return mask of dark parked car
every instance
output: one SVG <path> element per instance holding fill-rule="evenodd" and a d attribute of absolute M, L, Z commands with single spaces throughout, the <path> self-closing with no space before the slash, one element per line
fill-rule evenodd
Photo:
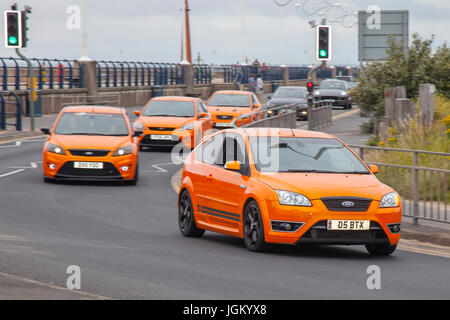
<path fill-rule="evenodd" d="M 341 106 L 345 109 L 351 109 L 352 105 L 352 99 L 350 95 L 347 90 L 348 90 L 347 82 L 340 80 L 334 80 L 328 79 L 321 82 L 320 86 L 315 90 L 314 95 L 316 100 L 334 100 L 333 105 L 337 106 Z"/>
<path fill-rule="evenodd" d="M 285 105 L 296 104 L 297 106 L 297 119 L 307 120 L 307 103 L 306 96 L 307 92 L 305 87 L 289 86 L 282 86 L 277 89 L 267 105 L 269 109 Z M 278 110 L 273 110 L 272 113 L 274 115 L 278 114 Z"/>

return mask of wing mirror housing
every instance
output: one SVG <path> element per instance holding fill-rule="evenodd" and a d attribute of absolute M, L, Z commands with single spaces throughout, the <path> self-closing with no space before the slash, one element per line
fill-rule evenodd
<path fill-rule="evenodd" d="M 375 165 L 369 165 L 370 170 L 373 174 L 377 174 L 379 171 L 378 167 Z"/>
<path fill-rule="evenodd" d="M 227 170 L 240 172 L 241 170 L 241 162 L 239 161 L 227 161 L 225 165 L 225 169 Z"/>
<path fill-rule="evenodd" d="M 141 112 L 137 110 L 133 112 L 135 116 L 139 117 L 141 114 Z"/>

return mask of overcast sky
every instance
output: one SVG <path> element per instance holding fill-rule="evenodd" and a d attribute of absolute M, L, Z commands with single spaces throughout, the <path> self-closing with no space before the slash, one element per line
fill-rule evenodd
<path fill-rule="evenodd" d="M 88 54 L 90 58 L 98 60 L 117 60 L 175 62 L 180 61 L 180 49 L 182 18 L 181 8 L 184 0 L 87 0 Z M 195 59 L 198 52 L 206 63 L 234 63 L 242 60 L 243 50 L 243 41 L 241 24 L 242 0 L 189 0 L 192 44 L 192 54 Z M 82 0 L 0 0 L 2 10 L 9 9 L 11 2 L 18 2 L 21 8 L 26 4 L 30 5 L 33 11 L 29 21 L 29 48 L 22 51 L 29 57 L 65 58 L 76 59 L 81 56 L 81 30 L 68 30 L 67 23 L 69 16 L 66 12 L 69 5 L 77 5 L 81 7 Z M 273 64 L 282 64 L 282 10 L 271 0 L 246 0 L 245 23 L 246 52 L 251 63 L 256 57 L 262 62 Z M 382 10 L 410 10 L 410 35 L 415 32 L 426 38 L 436 35 L 435 46 L 449 40 L 450 18 L 450 0 L 444 0 L 359 0 L 344 0 L 338 2 L 355 11 L 364 10 L 370 5 L 377 5 Z M 319 20 L 318 16 L 309 17 L 293 4 L 306 2 L 304 0 L 294 0 L 285 10 L 286 64 L 310 64 L 313 41 L 313 31 L 308 24 L 308 20 Z M 346 28 L 339 24 L 333 24 L 333 64 L 357 64 L 357 28 Z M 4 48 L 3 32 L 0 57 L 15 55 L 14 50 Z M 307 1 L 312 3 L 311 10 L 316 9 L 322 0 Z"/>

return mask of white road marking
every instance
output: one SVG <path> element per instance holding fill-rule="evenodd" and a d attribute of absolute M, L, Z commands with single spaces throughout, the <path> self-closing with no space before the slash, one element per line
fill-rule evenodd
<path fill-rule="evenodd" d="M 172 163 L 168 163 L 154 164 L 150 166 L 155 169 L 157 170 L 153 170 L 143 169 L 140 171 L 149 172 L 159 172 L 166 173 L 168 170 L 165 169 L 160 166 L 174 165 L 178 165 L 182 163 L 180 162 L 174 163 L 170 162 Z"/>
<path fill-rule="evenodd" d="M 13 171 L 0 175 L 0 178 L 6 177 L 20 172 L 25 171 L 25 169 L 20 169 Z"/>
<path fill-rule="evenodd" d="M 23 143 L 28 142 L 44 142 L 48 139 L 40 139 L 38 140 L 16 140 L 14 144 L 10 145 L 5 145 L 7 146 L 1 145 L 0 146 L 0 148 L 16 148 L 22 146 Z M 5 142 L 1 142 L 0 144 L 3 144 L 14 142 L 15 141 L 7 141 Z"/>
<path fill-rule="evenodd" d="M 37 161 L 33 162 L 30 162 L 30 166 L 28 167 L 10 167 L 8 168 L 15 169 L 34 169 L 38 167 L 38 163 L 42 163 L 44 161 Z"/>

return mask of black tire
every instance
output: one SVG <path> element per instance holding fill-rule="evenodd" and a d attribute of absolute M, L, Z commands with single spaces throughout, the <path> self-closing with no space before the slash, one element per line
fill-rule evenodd
<path fill-rule="evenodd" d="M 179 197 L 178 211 L 178 217 L 179 229 L 182 235 L 186 237 L 200 237 L 204 235 L 205 230 L 197 228 L 195 220 L 193 207 L 191 198 L 188 190 L 184 189 L 181 193 Z"/>
<path fill-rule="evenodd" d="M 268 246 L 264 238 L 264 228 L 259 207 L 255 200 L 250 200 L 252 201 L 248 202 L 244 210 L 243 221 L 243 226 L 244 242 L 248 250 L 258 252 L 262 252 L 267 250 Z"/>
<path fill-rule="evenodd" d="M 127 182 L 128 185 L 133 185 L 133 186 L 137 185 L 139 178 L 139 166 L 137 163 L 136 167 L 135 174 L 133 179 L 128 181 Z"/>
<path fill-rule="evenodd" d="M 388 255 L 392 254 L 395 250 L 397 246 L 398 245 L 381 245 L 371 244 L 367 244 L 365 245 L 368 252 L 372 255 Z"/>

